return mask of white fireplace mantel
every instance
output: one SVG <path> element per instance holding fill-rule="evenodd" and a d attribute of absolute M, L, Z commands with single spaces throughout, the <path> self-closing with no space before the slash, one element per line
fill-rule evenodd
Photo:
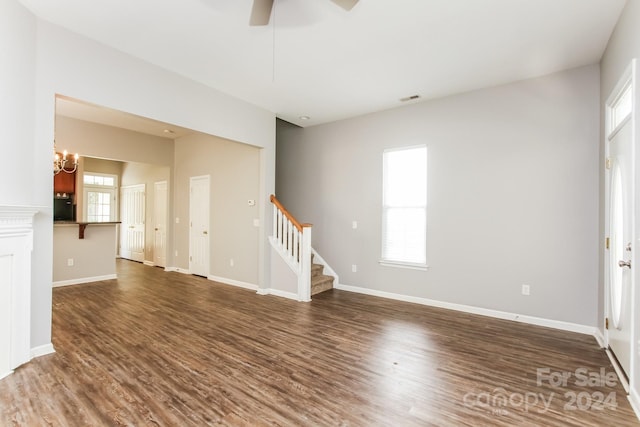
<path fill-rule="evenodd" d="M 6 206 L 0 205 L 0 378 L 9 374 L 18 366 L 30 360 L 30 315 L 31 293 L 31 253 L 33 246 L 33 219 L 36 213 L 46 208 L 35 206 Z"/>

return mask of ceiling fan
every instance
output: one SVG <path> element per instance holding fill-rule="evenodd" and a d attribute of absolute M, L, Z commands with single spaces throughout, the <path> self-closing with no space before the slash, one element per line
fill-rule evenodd
<path fill-rule="evenodd" d="M 251 13 L 250 22 L 250 26 L 264 26 L 269 24 L 269 22 L 273 6 L 275 0 L 253 0 L 253 4 Z M 357 4 L 359 0 L 330 0 L 335 4 L 348 11 L 349 11 Z"/>

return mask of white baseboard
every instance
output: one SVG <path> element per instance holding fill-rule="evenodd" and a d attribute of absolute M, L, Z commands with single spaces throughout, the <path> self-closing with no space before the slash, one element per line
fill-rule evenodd
<path fill-rule="evenodd" d="M 637 418 L 640 419 L 640 397 L 636 391 L 632 388 L 629 393 L 628 395 L 628 399 L 632 408 L 633 409 L 635 413 Z"/>
<path fill-rule="evenodd" d="M 606 348 L 605 340 L 604 336 L 602 332 L 599 328 L 595 328 L 594 336 L 596 340 L 601 348 Z"/>
<path fill-rule="evenodd" d="M 334 288 L 341 290 L 407 302 L 448 309 L 467 313 L 474 314 L 535 325 L 595 336 L 597 329 L 596 327 L 583 325 L 519 314 L 459 304 L 440 301 L 424 298 L 392 293 L 360 287 L 339 284 Z"/>
<path fill-rule="evenodd" d="M 165 267 L 165 271 L 168 272 L 177 272 L 183 274 L 191 274 L 190 271 L 190 270 L 177 267 Z"/>
<path fill-rule="evenodd" d="M 149 261 L 145 260 L 144 259 L 143 264 L 147 266 L 153 266 L 151 267 L 155 266 L 155 263 L 153 261 Z"/>
<path fill-rule="evenodd" d="M 15 370 L 11 370 L 6 372 L 0 373 L 0 380 L 1 380 L 6 377 L 7 377 L 15 372 L 13 371 Z"/>
<path fill-rule="evenodd" d="M 72 285 L 88 283 L 109 280 L 117 279 L 117 274 L 112 274 L 110 275 L 98 276 L 67 280 L 53 282 L 53 287 L 59 287 Z"/>
<path fill-rule="evenodd" d="M 31 359 L 50 354 L 55 353 L 55 350 L 52 343 L 47 344 L 43 345 L 30 349 L 30 355 Z"/>
<path fill-rule="evenodd" d="M 249 283 L 236 280 L 210 275 L 207 279 L 213 281 L 220 283 L 230 285 L 255 291 L 259 288 L 257 285 Z"/>
<path fill-rule="evenodd" d="M 288 292 L 280 290 L 270 288 L 266 289 L 257 289 L 256 293 L 260 295 L 272 295 L 298 301 L 298 297 L 297 293 Z"/>

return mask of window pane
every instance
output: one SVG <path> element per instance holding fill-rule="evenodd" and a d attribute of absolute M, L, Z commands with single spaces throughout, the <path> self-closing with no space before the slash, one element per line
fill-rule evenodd
<path fill-rule="evenodd" d="M 631 86 L 629 86 L 622 95 L 613 106 L 613 130 L 632 112 L 632 96 Z"/>
<path fill-rule="evenodd" d="M 427 190 L 427 150 L 425 146 L 411 148 L 386 151 L 383 156 L 383 229 L 382 254 L 383 260 L 421 264 L 426 264 L 426 222 Z"/>
<path fill-rule="evenodd" d="M 384 217 L 386 229 L 383 258 L 387 260 L 422 264 L 426 263 L 425 233 L 426 229 L 426 210 L 423 208 L 386 208 Z"/>
<path fill-rule="evenodd" d="M 114 179 L 111 177 L 104 177 L 104 179 L 103 181 L 105 186 L 114 186 Z"/>

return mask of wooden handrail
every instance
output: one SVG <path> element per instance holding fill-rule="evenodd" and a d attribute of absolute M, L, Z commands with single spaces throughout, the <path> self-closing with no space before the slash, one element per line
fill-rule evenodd
<path fill-rule="evenodd" d="M 303 228 L 312 227 L 312 224 L 306 223 L 299 223 L 295 218 L 281 203 L 274 195 L 270 195 L 270 202 L 277 206 L 296 228 L 301 232 Z"/>

